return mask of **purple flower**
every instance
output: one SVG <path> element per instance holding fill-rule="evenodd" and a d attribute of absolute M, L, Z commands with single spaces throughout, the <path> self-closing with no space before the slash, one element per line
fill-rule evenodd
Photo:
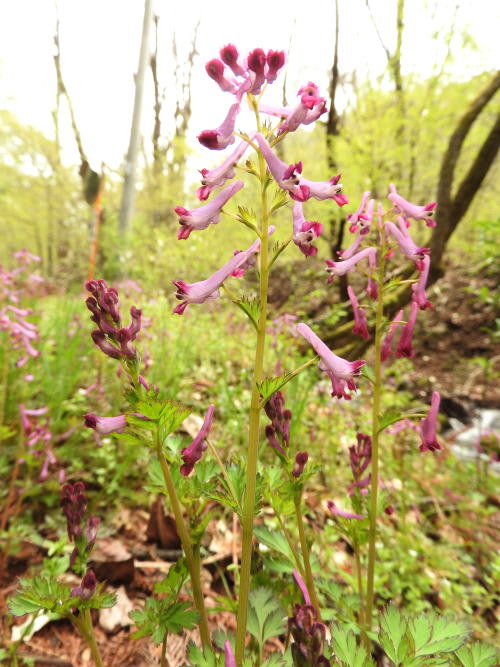
<path fill-rule="evenodd" d="M 286 130 L 289 132 L 294 131 L 301 124 L 299 123 L 295 128 L 296 120 L 289 121 L 292 114 L 296 113 L 297 107 L 278 107 L 267 105 L 259 105 L 259 111 L 266 114 L 281 118 L 285 118 L 285 121 L 279 126 L 278 133 L 282 133 Z M 306 113 L 301 122 L 302 125 L 308 125 L 314 122 L 323 114 L 327 112 L 326 101 L 322 98 L 319 99 L 323 100 L 311 109 L 307 109 Z"/>
<path fill-rule="evenodd" d="M 431 303 L 427 299 L 425 289 L 428 277 L 430 265 L 430 258 L 428 254 L 422 258 L 422 267 L 418 283 L 412 285 L 412 299 L 418 303 L 420 309 L 426 309 L 432 307 Z"/>
<path fill-rule="evenodd" d="M 265 427 L 265 433 L 270 445 L 274 448 L 281 454 L 286 457 L 284 448 L 289 448 L 290 430 L 292 415 L 290 410 L 285 408 L 285 397 L 281 391 L 276 391 L 266 403 L 264 407 L 266 414 L 272 422 Z"/>
<path fill-rule="evenodd" d="M 392 349 L 392 342 L 394 337 L 402 322 L 404 314 L 404 310 L 402 308 L 397 314 L 389 326 L 388 331 L 382 343 L 381 348 L 381 357 L 382 361 L 386 361 L 389 357 L 391 353 Z"/>
<path fill-rule="evenodd" d="M 308 589 L 303 579 L 298 570 L 295 567 L 292 571 L 292 574 L 295 581 L 302 594 L 304 601 L 306 605 L 311 605 L 311 601 Z"/>
<path fill-rule="evenodd" d="M 91 428 L 100 434 L 105 435 L 116 432 L 120 433 L 125 429 L 127 424 L 125 415 L 121 415 L 113 417 L 99 417 L 92 413 L 87 413 L 84 417 L 84 425 L 89 428 Z"/>
<path fill-rule="evenodd" d="M 408 232 L 403 218 L 399 217 L 398 220 L 398 226 L 389 221 L 385 223 L 385 228 L 388 233 L 392 235 L 399 245 L 402 252 L 405 256 L 414 261 L 418 270 L 423 270 L 423 258 L 430 253 L 429 248 L 423 247 L 418 247 L 411 238 Z"/>
<path fill-rule="evenodd" d="M 233 653 L 232 648 L 230 643 L 227 639 L 224 644 L 224 654 L 225 658 L 224 667 L 237 667 L 235 657 Z"/>
<path fill-rule="evenodd" d="M 377 249 L 374 247 L 368 247 L 357 253 L 348 259 L 339 262 L 335 262 L 332 260 L 326 260 L 328 277 L 327 283 L 332 283 L 335 276 L 341 276 L 353 270 L 356 264 L 360 261 L 368 257 L 376 255 Z"/>
<path fill-rule="evenodd" d="M 201 230 L 205 229 L 211 224 L 217 224 L 220 218 L 220 214 L 223 207 L 235 193 L 242 189 L 244 185 L 242 180 L 237 180 L 225 188 L 210 202 L 196 209 L 188 210 L 182 207 L 176 207 L 175 211 L 179 218 L 180 228 L 177 239 L 187 239 L 193 230 Z"/>
<path fill-rule="evenodd" d="M 309 188 L 310 196 L 318 200 L 334 199 L 339 206 L 342 206 L 349 203 L 348 198 L 342 193 L 343 185 L 339 182 L 342 174 L 338 174 L 327 181 L 321 182 L 311 181 L 307 179 L 302 179 L 301 182 L 304 186 Z"/>
<path fill-rule="evenodd" d="M 83 600 L 88 600 L 92 596 L 96 589 L 97 585 L 97 580 L 94 572 L 90 569 L 88 569 L 81 582 L 79 586 L 73 588 L 70 593 L 71 597 L 79 597 Z"/>
<path fill-rule="evenodd" d="M 327 374 L 332 383 L 332 396 L 339 398 L 344 398 L 350 400 L 351 396 L 345 392 L 347 388 L 351 391 L 356 391 L 357 387 L 354 378 L 360 375 L 362 367 L 367 361 L 361 360 L 350 362 L 334 354 L 316 334 L 304 323 L 300 323 L 297 327 L 297 332 L 301 335 L 309 342 L 321 359 L 318 367 Z"/>
<path fill-rule="evenodd" d="M 301 202 L 295 201 L 293 208 L 293 241 L 299 248 L 303 254 L 307 257 L 316 255 L 318 251 L 317 247 L 313 245 L 314 240 L 320 236 L 323 231 L 323 226 L 320 222 L 306 221 L 303 212 L 303 207 Z"/>
<path fill-rule="evenodd" d="M 183 314 L 188 304 L 193 303 L 203 303 L 208 299 L 218 298 L 220 287 L 227 278 L 235 273 L 240 267 L 247 266 L 251 260 L 253 255 L 257 254 L 260 249 L 260 239 L 258 239 L 245 251 L 241 251 L 234 255 L 224 266 L 219 269 L 211 276 L 205 280 L 190 284 L 183 281 L 173 281 L 173 284 L 177 287 L 176 298 L 183 301 L 175 307 L 172 312 L 181 315 Z M 273 233 L 275 227 L 271 226 L 268 233 Z"/>
<path fill-rule="evenodd" d="M 376 255 L 377 254 L 373 253 L 368 256 L 370 273 L 369 272 L 366 290 L 367 295 L 373 300 L 377 300 L 378 296 L 378 285 L 376 279 L 373 278 L 377 268 L 376 265 Z"/>
<path fill-rule="evenodd" d="M 420 451 L 435 451 L 443 449 L 437 440 L 436 432 L 437 426 L 437 417 L 439 409 L 441 397 L 439 392 L 435 391 L 432 393 L 431 406 L 427 417 L 421 420 L 420 427 L 420 432 L 422 443 L 419 447 Z"/>
<path fill-rule="evenodd" d="M 213 189 L 224 185 L 228 179 L 234 178 L 235 174 L 235 167 L 249 146 L 248 141 L 242 141 L 238 146 L 224 161 L 221 165 L 210 170 L 206 169 L 199 170 L 202 176 L 201 186 L 197 191 L 198 198 L 203 201 L 207 200 Z M 252 140 L 254 135 L 250 135 Z"/>
<path fill-rule="evenodd" d="M 240 111 L 240 103 L 236 102 L 231 106 L 225 119 L 219 127 L 213 130 L 204 130 L 197 138 L 202 145 L 212 150 L 222 150 L 235 141 L 234 132 L 236 118 Z"/>
<path fill-rule="evenodd" d="M 413 356 L 414 352 L 412 344 L 414 328 L 419 307 L 417 301 L 412 301 L 410 313 L 407 323 L 403 327 L 396 351 L 396 358 L 406 357 L 410 358 Z"/>
<path fill-rule="evenodd" d="M 341 517 L 347 519 L 351 519 L 362 520 L 364 519 L 363 515 L 358 514 L 349 512 L 342 510 L 336 506 L 334 502 L 330 500 L 327 501 L 327 506 L 332 515 Z"/>
<path fill-rule="evenodd" d="M 184 463 L 179 470 L 183 476 L 188 476 L 193 470 L 195 465 L 201 458 L 204 451 L 207 447 L 206 439 L 211 428 L 215 406 L 213 404 L 208 407 L 203 424 L 199 432 L 191 444 L 185 448 L 181 452 Z"/>
<path fill-rule="evenodd" d="M 332 663 L 323 655 L 323 648 L 326 636 L 326 627 L 322 622 L 318 620 L 318 611 L 310 604 L 300 605 L 296 603 L 294 607 L 294 615 L 288 618 L 288 627 L 294 641 L 291 645 L 293 664 L 301 667 L 312 666 L 328 666 Z"/>
<path fill-rule="evenodd" d="M 80 537 L 82 530 L 81 522 L 86 510 L 88 502 L 84 492 L 86 487 L 83 482 L 77 482 L 74 484 L 66 484 L 62 487 L 60 504 L 63 513 L 67 520 L 67 531 L 69 540 L 72 541 L 76 537 Z"/>
<path fill-rule="evenodd" d="M 300 477 L 303 473 L 309 457 L 307 452 L 297 452 L 295 459 L 295 463 L 294 467 L 292 471 L 292 476 L 296 478 Z"/>
<path fill-rule="evenodd" d="M 256 48 L 247 55 L 247 65 L 248 69 L 251 73 L 251 85 L 247 91 L 245 85 L 245 91 L 255 95 L 259 94 L 262 86 L 266 80 L 265 75 L 265 69 L 267 60 L 265 52 L 260 48 Z"/>
<path fill-rule="evenodd" d="M 406 218 L 412 218 L 416 220 L 425 220 L 427 227 L 435 227 L 436 223 L 432 216 L 437 205 L 436 202 L 431 202 L 424 206 L 420 206 L 410 203 L 398 194 L 396 188 L 393 184 L 390 184 L 388 197 L 392 202 L 398 211 Z"/>
<path fill-rule="evenodd" d="M 300 175 L 302 172 L 302 161 L 295 164 L 287 165 L 278 158 L 272 150 L 266 140 L 260 133 L 256 133 L 255 138 L 265 159 L 271 173 L 277 184 L 283 189 L 288 191 L 293 199 L 297 201 L 306 201 L 310 196 L 310 189 L 304 185 Z"/>
<path fill-rule="evenodd" d="M 367 320 L 366 315 L 364 309 L 360 308 L 357 298 L 352 287 L 349 285 L 347 289 L 349 297 L 353 310 L 355 325 L 352 332 L 358 335 L 367 340 L 371 337 L 368 331 Z"/>
<path fill-rule="evenodd" d="M 217 59 L 212 59 L 206 64 L 205 68 L 207 73 L 220 87 L 223 92 L 235 92 L 236 86 L 234 80 L 230 80 L 225 77 L 225 70 L 224 63 Z"/>

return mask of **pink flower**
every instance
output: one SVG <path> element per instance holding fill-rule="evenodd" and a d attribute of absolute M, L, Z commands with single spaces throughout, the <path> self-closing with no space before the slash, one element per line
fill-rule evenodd
<path fill-rule="evenodd" d="M 247 92 L 257 96 L 260 92 L 261 88 L 265 81 L 265 69 L 267 60 L 265 52 L 260 48 L 256 48 L 247 55 L 247 66 L 251 73 L 251 86 Z"/>
<path fill-rule="evenodd" d="M 206 438 L 207 438 L 212 425 L 213 417 L 215 407 L 213 404 L 208 407 L 201 429 L 191 444 L 185 448 L 181 452 L 184 463 L 179 470 L 183 476 L 188 476 L 193 470 L 195 465 L 201 458 L 203 453 L 207 447 Z"/>
<path fill-rule="evenodd" d="M 99 417 L 92 413 L 87 413 L 84 417 L 84 425 L 89 428 L 91 428 L 101 435 L 105 435 L 116 432 L 120 433 L 125 429 L 127 424 L 125 415 L 121 415 L 114 417 Z"/>
<path fill-rule="evenodd" d="M 266 75 L 266 79 L 267 83 L 272 83 L 276 80 L 278 72 L 285 64 L 285 51 L 280 51 L 268 50 L 266 58 L 267 68 Z"/>
<path fill-rule="evenodd" d="M 292 471 L 292 476 L 296 478 L 300 477 L 303 473 L 304 469 L 309 457 L 308 453 L 304 451 L 305 452 L 298 452 L 295 457 L 295 462 L 294 467 Z"/>
<path fill-rule="evenodd" d="M 358 227 L 362 221 L 366 222 L 368 219 L 367 215 L 364 212 L 370 195 L 370 191 L 364 191 L 360 205 L 357 210 L 353 213 L 347 216 L 347 221 L 350 223 L 349 230 L 352 234 L 358 231 Z"/>
<path fill-rule="evenodd" d="M 417 315 L 419 309 L 418 305 L 414 300 L 411 305 L 410 315 L 407 322 L 403 327 L 396 351 L 396 357 L 400 358 L 405 357 L 411 358 L 413 356 L 414 352 L 412 345 L 413 333 Z"/>
<path fill-rule="evenodd" d="M 293 199 L 297 201 L 306 201 L 310 196 L 310 191 L 308 187 L 304 186 L 301 178 L 302 168 L 302 161 L 291 165 L 287 165 L 278 158 L 272 150 L 265 138 L 260 133 L 256 133 L 255 138 L 267 163 L 269 169 L 274 179 L 281 188 L 288 191 Z"/>
<path fill-rule="evenodd" d="M 206 169 L 199 170 L 202 176 L 201 184 L 203 185 L 197 190 L 197 195 L 200 200 L 207 200 L 213 189 L 224 185 L 228 179 L 234 178 L 235 174 L 235 167 L 249 146 L 249 142 L 242 141 L 238 146 L 224 161 L 221 165 L 210 170 Z M 253 139 L 253 135 L 250 135 L 250 139 Z"/>
<path fill-rule="evenodd" d="M 314 122 L 323 114 L 327 112 L 326 102 L 323 98 L 319 98 L 323 101 L 318 103 L 314 108 L 308 109 L 302 121 L 294 128 L 295 123 L 292 119 L 290 123 L 290 118 L 294 112 L 297 112 L 297 107 L 278 107 L 267 105 L 259 105 L 259 111 L 266 114 L 285 119 L 285 121 L 280 125 L 278 130 L 279 134 L 283 133 L 286 129 L 289 132 L 294 131 L 300 124 L 304 125 L 308 125 Z"/>
<path fill-rule="evenodd" d="M 230 643 L 227 639 L 224 644 L 224 657 L 225 655 L 224 667 L 237 667 L 235 657 Z"/>
<path fill-rule="evenodd" d="M 349 285 L 347 289 L 349 297 L 353 310 L 355 325 L 352 332 L 360 336 L 365 339 L 369 339 L 370 335 L 368 331 L 366 315 L 364 309 L 360 308 L 357 298 L 352 287 Z"/>
<path fill-rule="evenodd" d="M 423 419 L 420 424 L 420 432 L 422 443 L 419 447 L 420 451 L 434 451 L 443 449 L 437 440 L 436 432 L 437 426 L 437 417 L 441 398 L 439 392 L 436 391 L 432 393 L 431 406 L 427 417 Z"/>
<path fill-rule="evenodd" d="M 327 506 L 332 515 L 341 517 L 347 519 L 351 519 L 362 520 L 364 519 L 363 515 L 358 514 L 344 511 L 337 507 L 333 501 L 329 500 L 327 502 Z"/>
<path fill-rule="evenodd" d="M 386 361 L 389 357 L 391 353 L 392 349 L 392 342 L 394 337 L 402 322 L 404 314 L 404 310 L 402 308 L 397 314 L 389 326 L 388 331 L 382 343 L 381 350 L 381 357 L 382 361 Z"/>
<path fill-rule="evenodd" d="M 412 299 L 417 302 L 420 308 L 424 310 L 433 306 L 431 304 L 427 299 L 425 289 L 428 277 L 430 265 L 430 259 L 429 254 L 423 257 L 421 264 L 422 266 L 418 283 L 412 285 L 412 290 L 413 292 Z"/>
<path fill-rule="evenodd" d="M 239 59 L 239 55 L 236 46 L 229 44 L 220 49 L 220 54 L 221 60 L 232 70 L 235 75 L 241 76 L 246 74 L 246 70 L 242 65 Z"/>
<path fill-rule="evenodd" d="M 320 236 L 323 230 L 323 226 L 320 222 L 306 221 L 303 212 L 303 206 L 301 202 L 295 202 L 293 208 L 293 241 L 299 248 L 303 254 L 307 257 L 316 255 L 318 251 L 317 247 L 313 245 L 314 240 Z"/>
<path fill-rule="evenodd" d="M 304 323 L 300 323 L 297 327 L 297 332 L 305 338 L 311 345 L 321 359 L 318 367 L 327 374 L 332 383 L 332 396 L 339 398 L 344 398 L 350 400 L 351 396 L 346 393 L 346 389 L 355 392 L 357 388 L 354 377 L 360 375 L 362 366 L 367 362 L 361 360 L 350 362 L 334 354 L 318 336 Z"/>
<path fill-rule="evenodd" d="M 358 250 L 362 240 L 361 234 L 357 234 L 352 243 L 347 249 L 338 251 L 338 254 L 341 259 L 344 260 L 350 259 Z"/>
<path fill-rule="evenodd" d="M 410 236 L 405 226 L 403 218 L 398 218 L 398 226 L 389 221 L 385 223 L 385 228 L 388 233 L 392 235 L 399 245 L 402 252 L 405 256 L 414 261 L 418 270 L 423 270 L 423 258 L 430 253 L 429 248 L 423 247 L 418 247 L 414 242 Z"/>
<path fill-rule="evenodd" d="M 236 271 L 252 260 L 252 256 L 260 251 L 260 240 L 258 239 L 245 251 L 241 251 L 236 254 L 222 267 L 215 272 L 212 276 L 205 280 L 190 284 L 183 281 L 174 281 L 173 283 L 177 288 L 176 298 L 183 301 L 171 311 L 182 316 L 188 304 L 195 303 L 199 304 L 204 302 L 208 299 L 218 298 L 219 294 L 219 290 L 224 281 Z M 271 226 L 269 230 L 270 235 L 274 231 L 274 227 Z"/>
<path fill-rule="evenodd" d="M 410 203 L 398 194 L 396 188 L 393 184 L 390 184 L 388 197 L 392 202 L 398 211 L 406 217 L 412 218 L 416 220 L 425 220 L 427 227 L 435 227 L 436 223 L 432 216 L 437 204 L 436 202 L 432 202 L 424 206 L 420 206 Z"/>
<path fill-rule="evenodd" d="M 334 199 L 339 206 L 343 206 L 349 202 L 348 198 L 342 193 L 343 186 L 339 181 L 341 177 L 341 173 L 333 177 L 328 181 L 322 182 L 317 182 L 306 179 L 302 179 L 303 185 L 309 188 L 310 196 L 318 200 Z"/>
<path fill-rule="evenodd" d="M 304 601 L 306 605 L 311 605 L 311 601 L 308 589 L 303 579 L 298 570 L 295 567 L 292 572 L 293 577 L 296 583 L 302 594 Z"/>
<path fill-rule="evenodd" d="M 344 275 L 353 270 L 356 264 L 360 261 L 371 256 L 375 256 L 377 251 L 376 247 L 368 247 L 357 253 L 348 259 L 339 262 L 335 262 L 332 260 L 326 260 L 327 268 L 327 272 L 329 276 L 327 283 L 331 283 L 334 277 Z"/>
<path fill-rule="evenodd" d="M 225 77 L 225 70 L 224 63 L 217 59 L 212 59 L 206 64 L 205 68 L 207 73 L 213 80 L 217 82 L 223 92 L 235 92 L 236 86 L 234 80 L 230 80 Z"/>
<path fill-rule="evenodd" d="M 178 239 L 187 239 L 193 230 L 201 230 L 205 229 L 211 224 L 217 224 L 220 218 L 220 214 L 223 207 L 235 193 L 239 191 L 244 185 L 243 181 L 239 180 L 234 182 L 225 188 L 210 202 L 196 209 L 188 210 L 182 207 L 176 207 L 175 211 L 179 218 L 179 223 L 181 227 L 178 234 Z"/>
<path fill-rule="evenodd" d="M 376 255 L 373 253 L 368 256 L 370 273 L 369 273 L 367 285 L 366 290 L 367 295 L 373 300 L 376 301 L 378 297 L 378 284 L 376 280 L 373 276 L 375 273 L 377 268 L 376 265 Z"/>
<path fill-rule="evenodd" d="M 240 111 L 240 103 L 236 102 L 231 106 L 225 119 L 219 127 L 213 130 L 204 130 L 197 138 L 202 145 L 213 150 L 222 150 L 235 141 L 234 132 L 236 118 Z"/>

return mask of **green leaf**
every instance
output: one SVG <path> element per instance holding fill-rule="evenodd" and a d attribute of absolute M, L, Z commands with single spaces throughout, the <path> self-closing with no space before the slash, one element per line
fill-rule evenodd
<path fill-rule="evenodd" d="M 256 298 L 250 299 L 246 297 L 242 297 L 241 299 L 233 301 L 248 317 L 252 323 L 257 331 L 260 308 L 260 301 Z"/>
<path fill-rule="evenodd" d="M 163 403 L 159 417 L 159 421 L 161 436 L 164 439 L 179 428 L 183 421 L 188 417 L 192 410 L 175 401 L 168 399 Z"/>
<path fill-rule="evenodd" d="M 271 201 L 270 214 L 271 214 L 286 204 L 288 200 L 287 193 L 285 190 L 280 189 L 276 189 L 272 202 Z"/>
<path fill-rule="evenodd" d="M 51 612 L 56 612 L 62 615 L 69 612 L 71 608 L 75 603 L 75 599 L 70 597 L 70 590 L 69 586 L 61 584 L 53 577 L 49 575 L 44 575 L 31 579 L 19 579 L 20 586 L 17 593 L 13 597 L 9 599 L 8 605 L 12 614 L 16 616 L 20 616 L 40 610 Z"/>
<path fill-rule="evenodd" d="M 363 645 L 358 646 L 356 636 L 351 630 L 347 630 L 339 625 L 332 626 L 332 639 L 331 644 L 336 656 L 348 667 L 362 667 L 373 664 L 368 657 L 366 650 Z"/>
<path fill-rule="evenodd" d="M 290 562 L 295 563 L 294 557 L 291 549 L 285 537 L 282 532 L 274 531 L 269 530 L 266 526 L 255 526 L 254 530 L 254 534 L 258 541 L 265 545 L 267 547 L 279 553 L 287 558 Z"/>
<path fill-rule="evenodd" d="M 414 641 L 416 656 L 431 655 L 435 653 L 456 651 L 462 645 L 467 638 L 470 631 L 468 623 L 463 620 L 455 620 L 445 616 L 440 616 L 429 612 L 413 618 L 409 621 L 409 631 Z"/>
<path fill-rule="evenodd" d="M 462 648 L 456 652 L 456 656 L 463 667 L 497 667 L 500 656 L 496 648 L 482 643 L 476 643 L 471 646 Z"/>
<path fill-rule="evenodd" d="M 224 657 L 220 655 L 216 655 L 211 649 L 207 648 L 202 652 L 200 648 L 193 642 L 188 642 L 187 656 L 190 664 L 194 667 L 218 667 L 223 665 Z"/>
<path fill-rule="evenodd" d="M 381 616 L 379 641 L 388 656 L 396 665 L 403 661 L 404 657 L 408 654 L 408 643 L 405 636 L 407 629 L 407 621 L 397 609 L 393 606 L 389 606 Z"/>
<path fill-rule="evenodd" d="M 378 433 L 380 433 L 384 430 L 389 426 L 401 420 L 405 417 L 398 411 L 390 408 L 380 416 L 379 421 L 379 426 Z"/>
<path fill-rule="evenodd" d="M 365 378 L 371 382 L 373 385 L 375 381 L 375 379 L 374 372 L 372 367 L 367 364 L 366 364 L 362 367 L 361 372 L 361 376 Z"/>
<path fill-rule="evenodd" d="M 255 637 L 261 649 L 267 640 L 282 633 L 285 626 L 285 613 L 279 601 L 272 590 L 260 587 L 250 593 L 249 601 L 247 630 Z"/>
<path fill-rule="evenodd" d="M 293 378 L 293 374 L 289 372 L 285 372 L 279 376 L 275 377 L 269 377 L 264 379 L 258 386 L 262 399 L 261 405 L 264 406 L 271 396 Z"/>
<path fill-rule="evenodd" d="M 171 566 L 166 576 L 162 581 L 155 584 L 154 588 L 154 592 L 167 594 L 176 598 L 182 586 L 187 579 L 188 575 L 188 570 L 185 562 L 183 558 L 179 558 L 175 564 L 176 565 Z"/>
<path fill-rule="evenodd" d="M 191 607 L 191 602 L 176 602 L 169 607 L 163 618 L 167 631 L 179 634 L 185 629 L 191 630 L 196 626 L 199 619 L 199 615 L 197 611 Z"/>

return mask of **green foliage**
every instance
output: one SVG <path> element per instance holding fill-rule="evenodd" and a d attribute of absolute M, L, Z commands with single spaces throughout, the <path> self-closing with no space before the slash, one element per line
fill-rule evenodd
<path fill-rule="evenodd" d="M 279 376 L 275 377 L 271 377 L 265 378 L 259 386 L 259 390 L 262 398 L 262 406 L 266 403 L 272 395 L 288 383 L 293 376 L 290 372 L 284 372 Z"/>
<path fill-rule="evenodd" d="M 279 601 L 275 596 L 274 591 L 261 587 L 251 590 L 249 601 L 247 629 L 257 641 L 260 651 L 261 651 L 266 641 L 272 637 L 279 635 L 284 631 L 286 615 Z"/>
<path fill-rule="evenodd" d="M 112 607 L 116 602 L 116 597 L 114 593 L 101 593 L 102 586 L 98 586 L 94 594 L 87 600 L 82 600 L 79 596 L 71 597 L 71 590 L 69 586 L 62 584 L 54 577 L 45 574 L 31 579 L 20 579 L 18 592 L 9 600 L 9 609 L 13 615 L 18 616 L 39 611 L 48 612 L 54 612 L 61 616 L 68 616 L 74 607 L 78 609 L 98 609 Z"/>
<path fill-rule="evenodd" d="M 240 299 L 233 301 L 247 316 L 250 320 L 255 329 L 257 331 L 260 308 L 260 301 L 256 298 L 249 298 L 244 296 Z"/>
<path fill-rule="evenodd" d="M 500 656 L 498 650 L 491 646 L 485 644 L 475 643 L 469 647 L 465 646 L 461 648 L 455 653 L 460 665 L 464 667 L 497 667 Z"/>
<path fill-rule="evenodd" d="M 162 642 L 167 632 L 172 632 L 179 635 L 184 629 L 192 629 L 197 623 L 199 616 L 196 610 L 192 609 L 190 602 L 172 602 L 168 599 L 164 600 L 160 600 L 156 598 L 147 598 L 144 610 L 130 612 L 130 616 L 136 625 L 138 629 L 132 634 L 132 638 L 136 639 L 147 636 L 150 636 L 153 642 L 157 645 Z"/>
<path fill-rule="evenodd" d="M 374 665 L 373 661 L 368 658 L 367 652 L 364 646 L 358 643 L 355 635 L 351 630 L 347 630 L 339 625 L 332 626 L 332 639 L 331 643 L 335 655 L 343 667 L 364 667 L 368 665 Z"/>

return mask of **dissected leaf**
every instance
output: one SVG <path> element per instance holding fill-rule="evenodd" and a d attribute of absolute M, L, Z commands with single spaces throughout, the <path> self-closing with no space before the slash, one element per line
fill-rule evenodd
<path fill-rule="evenodd" d="M 286 384 L 293 377 L 293 373 L 285 372 L 279 376 L 265 378 L 259 386 L 259 390 L 262 397 L 262 406 L 266 403 L 273 394 Z"/>
<path fill-rule="evenodd" d="M 379 640 L 384 650 L 388 656 L 396 665 L 403 661 L 408 652 L 408 643 L 405 636 L 407 629 L 407 622 L 399 610 L 393 606 L 389 606 L 384 612 L 381 617 L 380 624 L 381 631 L 379 636 Z"/>
<path fill-rule="evenodd" d="M 337 658 L 341 660 L 346 667 L 363 667 L 367 665 L 373 665 L 373 663 L 368 657 L 366 650 L 363 645 L 358 645 L 356 636 L 352 630 L 348 630 L 340 625 L 334 625 L 332 628 L 332 637 L 331 644 Z"/>
<path fill-rule="evenodd" d="M 476 643 L 468 647 L 463 647 L 456 652 L 456 656 L 463 667 L 496 667 L 499 663 L 500 655 L 496 648 L 482 643 Z"/>
<path fill-rule="evenodd" d="M 378 432 L 380 433 L 384 430 L 389 426 L 397 422 L 402 420 L 404 417 L 398 410 L 388 409 L 380 416 L 379 423 L 379 427 Z"/>
<path fill-rule="evenodd" d="M 247 316 L 250 320 L 257 331 L 259 314 L 260 308 L 260 301 L 256 298 L 250 299 L 246 297 L 242 297 L 241 299 L 233 301 Z"/>
<path fill-rule="evenodd" d="M 429 612 L 410 619 L 409 630 L 414 642 L 416 656 L 430 655 L 442 652 L 449 652 L 457 650 L 464 642 L 467 638 L 470 632 L 469 624 L 464 620 L 457 620 L 444 616 L 440 616 Z"/>
<path fill-rule="evenodd" d="M 69 586 L 59 583 L 54 577 L 44 575 L 31 579 L 20 579 L 20 585 L 18 591 L 13 597 L 9 599 L 8 605 L 12 614 L 16 616 L 20 616 L 40 610 L 47 612 L 56 612 L 62 614 L 67 613 L 74 604 L 74 600 L 70 596 L 70 590 Z"/>
<path fill-rule="evenodd" d="M 272 590 L 260 587 L 251 592 L 249 598 L 248 621 L 247 629 L 256 638 L 261 648 L 267 640 L 282 633 L 285 626 L 285 613 L 279 601 Z"/>
<path fill-rule="evenodd" d="M 188 570 L 184 558 L 179 558 L 175 564 L 176 565 L 171 566 L 166 576 L 162 581 L 155 584 L 154 588 L 154 592 L 167 594 L 176 598 L 182 586 L 187 579 L 188 575 Z"/>
<path fill-rule="evenodd" d="M 291 549 L 285 537 L 282 532 L 274 531 L 269 530 L 266 526 L 255 526 L 254 532 L 255 537 L 263 544 L 267 547 L 276 551 L 286 557 L 290 562 L 295 563 L 294 557 Z"/>

